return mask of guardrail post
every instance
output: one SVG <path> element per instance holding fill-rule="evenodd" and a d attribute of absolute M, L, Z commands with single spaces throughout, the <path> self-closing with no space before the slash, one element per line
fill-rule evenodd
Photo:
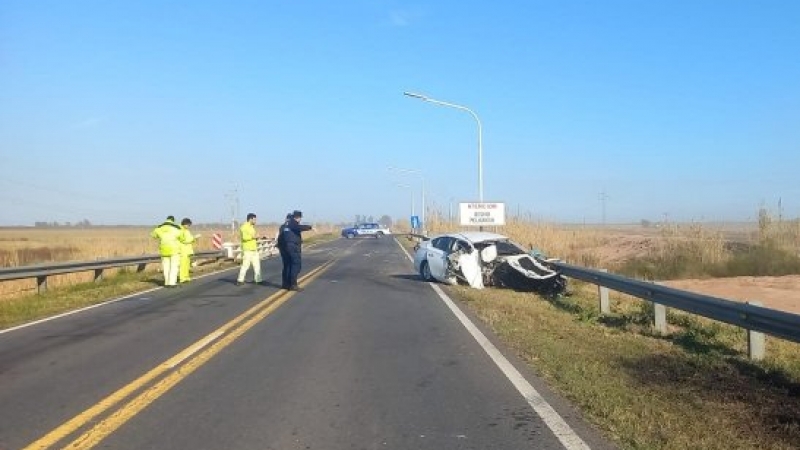
<path fill-rule="evenodd" d="M 765 355 L 765 337 L 763 333 L 751 330 L 747 330 L 748 336 L 748 354 L 750 359 L 756 361 L 760 361 L 764 359 Z M 759 301 L 746 301 L 747 304 L 759 307 L 764 305 Z"/>
<path fill-rule="evenodd" d="M 94 281 L 95 283 L 99 283 L 103 278 L 103 270 L 102 268 L 100 269 L 95 269 L 94 272 Z"/>
<path fill-rule="evenodd" d="M 598 285 L 598 292 L 600 304 L 600 314 L 610 314 L 610 310 L 609 289 L 606 287 Z M 603 272 L 608 272 L 608 269 L 598 269 Z"/>
<path fill-rule="evenodd" d="M 665 305 L 653 302 L 652 302 L 654 310 L 654 328 L 657 333 L 662 334 L 667 334 L 667 309 Z M 657 285 L 662 285 L 662 282 L 653 282 Z"/>
<path fill-rule="evenodd" d="M 222 249 L 227 259 L 235 259 L 235 249 L 236 245 L 235 244 L 226 242 L 225 244 L 224 242 Z"/>
<path fill-rule="evenodd" d="M 40 294 L 46 292 L 47 288 L 47 277 L 46 275 L 36 276 L 37 284 L 37 292 Z"/>
<path fill-rule="evenodd" d="M 667 310 L 666 306 L 658 303 L 653 303 L 654 309 L 654 326 L 657 333 L 663 334 L 667 334 Z"/>

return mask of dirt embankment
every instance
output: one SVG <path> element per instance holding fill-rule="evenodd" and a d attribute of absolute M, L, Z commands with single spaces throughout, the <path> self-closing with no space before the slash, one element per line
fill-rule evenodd
<path fill-rule="evenodd" d="M 756 300 L 762 302 L 765 307 L 791 312 L 800 315 L 800 274 L 776 277 L 771 276 L 757 277 L 750 276 L 712 279 L 692 280 L 676 280 L 664 282 L 667 286 L 699 293 L 739 301 Z"/>

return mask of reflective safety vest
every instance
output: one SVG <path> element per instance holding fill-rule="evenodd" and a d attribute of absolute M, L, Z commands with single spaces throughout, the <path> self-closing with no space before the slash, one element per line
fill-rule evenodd
<path fill-rule="evenodd" d="M 181 233 L 181 228 L 172 221 L 166 221 L 151 231 L 151 238 L 159 239 L 160 243 L 159 248 L 160 256 L 165 257 L 172 256 L 180 253 L 181 245 L 179 241 L 179 237 Z"/>
<path fill-rule="evenodd" d="M 241 243 L 243 251 L 254 251 L 258 250 L 258 245 L 256 239 L 256 231 L 254 225 L 249 222 L 245 222 L 240 228 Z"/>
<path fill-rule="evenodd" d="M 182 225 L 179 237 L 179 241 L 181 245 L 181 255 L 193 255 L 194 253 L 193 245 L 196 239 L 191 232 L 188 227 Z"/>

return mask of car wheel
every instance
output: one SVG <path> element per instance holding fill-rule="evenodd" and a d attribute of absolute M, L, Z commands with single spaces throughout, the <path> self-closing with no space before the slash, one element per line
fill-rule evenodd
<path fill-rule="evenodd" d="M 384 234 L 383 232 L 379 232 L 377 233 L 376 234 L 376 238 L 381 238 L 385 235 Z"/>
<path fill-rule="evenodd" d="M 351 239 L 355 237 L 355 234 L 351 232 L 352 233 L 347 233 L 346 236 L 347 239 Z"/>
<path fill-rule="evenodd" d="M 421 264 L 420 269 L 420 275 L 424 281 L 433 281 L 433 277 L 432 277 L 429 265 L 427 261 L 423 261 Z"/>

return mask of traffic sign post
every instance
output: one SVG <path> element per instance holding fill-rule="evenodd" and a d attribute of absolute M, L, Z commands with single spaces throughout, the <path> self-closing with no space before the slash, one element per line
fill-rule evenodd
<path fill-rule="evenodd" d="M 412 230 L 412 232 L 421 228 L 421 222 L 419 216 L 414 215 L 410 217 L 410 222 Z"/>

